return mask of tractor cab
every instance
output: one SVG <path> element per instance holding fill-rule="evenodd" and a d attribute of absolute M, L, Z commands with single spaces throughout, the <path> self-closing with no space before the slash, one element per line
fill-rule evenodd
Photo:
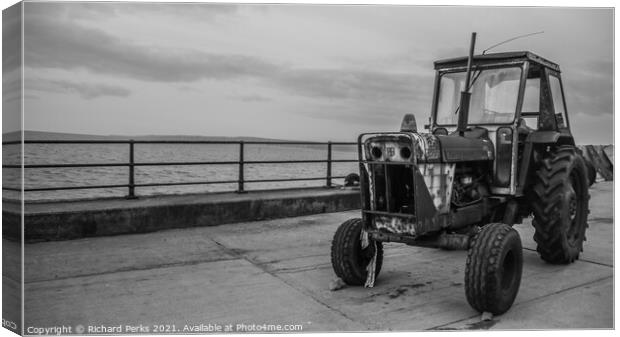
<path fill-rule="evenodd" d="M 487 139 L 493 144 L 495 155 L 493 166 L 493 180 L 491 187 L 493 193 L 500 194 L 521 195 L 524 189 L 526 166 L 522 168 L 517 165 L 525 151 L 531 151 L 531 143 L 556 142 L 574 145 L 570 131 L 564 98 L 559 66 L 556 64 L 530 52 L 524 51 L 478 55 L 473 57 L 471 78 L 469 90 L 471 94 L 466 126 L 462 137 Z M 465 90 L 468 57 L 460 57 L 435 62 L 436 76 L 430 128 L 433 135 L 459 136 L 457 129 L 460 111 L 460 93 Z"/>

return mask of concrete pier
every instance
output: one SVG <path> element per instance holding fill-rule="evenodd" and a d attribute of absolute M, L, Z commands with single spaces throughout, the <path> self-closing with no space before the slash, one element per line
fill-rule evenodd
<path fill-rule="evenodd" d="M 332 236 L 339 224 L 349 218 L 359 216 L 359 210 L 216 226 L 185 228 L 122 236 L 85 238 L 67 241 L 31 243 L 25 246 L 25 328 L 64 325 L 78 327 L 145 326 L 153 333 L 154 326 L 167 325 L 177 333 L 190 333 L 189 328 L 246 324 L 300 325 L 304 331 L 402 331 L 472 329 L 556 329 L 613 328 L 613 231 L 612 182 L 596 183 L 591 190 L 589 225 L 584 250 L 579 260 L 569 265 L 548 265 L 539 258 L 532 239 L 533 231 L 529 220 L 515 227 L 521 235 L 524 247 L 524 268 L 521 286 L 514 305 L 508 313 L 480 323 L 480 315 L 467 304 L 463 288 L 465 252 L 412 247 L 387 243 L 383 269 L 374 288 L 346 287 L 337 291 L 329 291 L 329 284 L 334 275 L 330 262 L 330 247 Z M 5 240 L 4 245 L 17 245 Z"/>
<path fill-rule="evenodd" d="M 167 229 L 210 226 L 247 221 L 252 221 L 348 210 L 359 208 L 360 200 L 359 190 L 332 188 L 299 188 L 292 189 L 253 191 L 245 193 L 219 193 L 153 196 L 134 199 L 117 198 L 86 200 L 46 202 L 27 202 L 24 207 L 24 234 L 26 242 L 73 239 L 89 237 L 144 233 Z M 15 239 L 20 233 L 20 204 L 3 201 L 3 236 Z"/>

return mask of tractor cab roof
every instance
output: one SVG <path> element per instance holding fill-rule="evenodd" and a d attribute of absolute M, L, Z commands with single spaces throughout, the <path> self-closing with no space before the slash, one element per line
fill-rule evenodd
<path fill-rule="evenodd" d="M 517 52 L 509 52 L 475 55 L 473 59 L 473 65 L 488 65 L 499 64 L 509 62 L 520 62 L 529 61 L 546 67 L 558 72 L 560 72 L 559 65 L 528 51 L 519 51 Z M 461 57 L 439 60 L 434 62 L 435 70 L 453 68 L 466 67 L 469 58 L 465 56 Z"/>

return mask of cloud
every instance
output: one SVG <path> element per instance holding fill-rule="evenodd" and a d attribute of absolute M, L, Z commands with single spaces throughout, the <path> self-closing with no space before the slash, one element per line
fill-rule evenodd
<path fill-rule="evenodd" d="M 414 113 L 420 125 L 427 121 L 430 115 L 430 111 L 432 98 L 432 87 L 433 81 L 431 79 L 426 81 L 420 80 L 415 88 L 410 88 L 411 93 L 410 97 L 402 97 L 398 99 L 382 100 L 376 100 L 371 97 L 363 98 L 349 98 L 326 102 L 322 102 L 301 107 L 299 111 L 307 116 L 324 120 L 329 120 L 364 126 L 372 125 L 374 129 L 382 129 L 391 130 L 397 127 L 403 115 L 407 113 Z"/>
<path fill-rule="evenodd" d="M 183 85 L 177 85 L 176 88 L 178 91 L 183 92 L 197 93 L 201 93 L 204 91 L 200 89 L 189 85 L 181 84 Z"/>
<path fill-rule="evenodd" d="M 181 17 L 209 17 L 216 15 L 233 13 L 238 9 L 234 6 L 223 6 L 152 4 L 67 4 L 57 8 L 59 16 L 45 15 L 45 9 L 51 8 L 53 4 L 29 6 L 31 19 L 25 22 L 25 66 L 32 68 L 54 68 L 68 70 L 82 69 L 92 73 L 152 82 L 180 84 L 179 90 L 186 90 L 184 84 L 206 80 L 246 80 L 276 89 L 289 94 L 320 100 L 333 106 L 345 105 L 351 116 L 363 114 L 373 120 L 385 110 L 400 112 L 413 106 L 431 105 L 433 69 L 423 72 L 407 71 L 403 72 L 387 71 L 377 68 L 298 68 L 273 62 L 253 55 L 215 53 L 196 50 L 182 50 L 142 44 L 129 34 L 118 37 L 95 27 L 87 27 L 78 19 L 118 14 L 122 11 L 133 12 L 137 15 L 154 14 Z M 590 114 L 611 114 L 613 110 L 613 80 L 610 75 L 613 69 L 613 63 L 601 61 L 563 67 L 565 90 L 569 111 L 582 112 Z M 73 91 L 86 98 L 130 95 L 127 89 L 116 90 L 83 84 L 79 86 L 56 82 L 46 84 L 47 90 Z M 460 55 L 465 52 L 464 48 L 440 47 L 430 51 L 430 55 Z M 236 97 L 245 102 L 263 102 L 265 97 L 254 97 L 250 96 Z M 337 117 L 346 113 L 340 112 L 329 114 Z"/>
<path fill-rule="evenodd" d="M 18 70 L 14 70 L 12 71 L 3 73 L 2 85 L 3 101 L 5 103 L 18 99 L 21 99 L 22 95 L 22 83 L 21 72 Z"/>
<path fill-rule="evenodd" d="M 566 66 L 562 77 L 569 113 L 574 112 L 592 115 L 609 115 L 613 114 L 613 78 L 611 74 L 613 73 L 613 63 L 610 61 L 599 61 L 590 62 Z"/>
<path fill-rule="evenodd" d="M 119 2 L 94 2 L 90 3 L 86 2 L 68 2 L 63 3 L 55 2 L 39 2 L 27 4 L 25 13 L 27 18 L 31 20 L 36 20 L 42 17 L 53 17 L 57 19 L 82 20 L 103 20 L 118 16 L 122 14 L 133 14 L 141 16 L 148 15 L 156 15 L 177 17 L 180 16 L 186 19 L 193 19 L 202 21 L 215 19 L 220 16 L 233 14 L 237 12 L 238 6 L 234 4 L 218 3 L 205 4 L 179 3 L 169 3 L 127 2 L 123 3 Z"/>
<path fill-rule="evenodd" d="M 27 92 L 31 90 L 44 92 L 77 94 L 84 99 L 92 99 L 104 96 L 121 97 L 126 97 L 130 95 L 130 90 L 122 87 L 98 83 L 75 82 L 63 80 L 33 79 L 28 78 L 25 82 L 25 91 Z"/>
<path fill-rule="evenodd" d="M 424 92 L 414 90 L 418 82 L 423 82 L 432 77 L 409 74 L 378 72 L 374 71 L 355 69 L 312 69 L 298 70 L 292 69 L 283 71 L 275 78 L 275 82 L 285 90 L 291 91 L 297 94 L 310 97 L 320 97 L 334 99 L 360 99 L 377 101 L 400 100 L 407 100 L 419 98 Z"/>
<path fill-rule="evenodd" d="M 110 74 L 148 81 L 171 82 L 183 82 L 204 79 L 227 79 L 248 76 L 258 76 L 265 75 L 275 70 L 273 65 L 252 57 L 241 55 L 223 55 L 206 53 L 198 51 L 181 51 L 154 47 L 144 46 L 117 38 L 98 29 L 82 27 L 61 22 L 54 22 L 48 18 L 35 21 L 28 21 L 25 27 L 25 66 L 36 68 L 85 69 L 97 73 Z"/>
<path fill-rule="evenodd" d="M 237 13 L 238 9 L 238 5 L 229 3 L 125 3 L 118 7 L 119 3 L 110 3 L 118 11 L 124 11 L 133 12 L 139 15 L 143 15 L 147 13 L 166 15 L 188 19 L 198 20 L 202 22 L 215 19 L 220 16 L 231 15 Z"/>
<path fill-rule="evenodd" d="M 232 98 L 245 102 L 265 102 L 272 101 L 272 99 L 264 96 L 258 95 L 243 95 L 241 96 L 232 96 Z"/>
<path fill-rule="evenodd" d="M 49 19 L 41 18 L 36 21 L 29 21 L 25 27 L 26 40 L 25 57 L 26 66 L 32 68 L 56 68 L 68 70 L 83 69 L 95 73 L 112 75 L 153 82 L 192 82 L 203 80 L 257 79 L 276 88 L 301 96 L 328 99 L 353 99 L 387 101 L 416 99 L 421 91 L 414 90 L 420 77 L 411 74 L 391 73 L 361 69 L 298 69 L 276 64 L 257 57 L 234 54 L 216 54 L 193 50 L 174 50 L 143 45 L 113 36 L 101 30 Z M 430 78 L 425 74 L 424 80 Z"/>
<path fill-rule="evenodd" d="M 6 73 L 17 69 L 21 69 L 21 27 L 22 23 L 21 16 L 21 5 L 17 4 L 4 10 L 2 14 L 2 44 L 3 48 L 2 57 L 2 62 L 3 72 Z"/>

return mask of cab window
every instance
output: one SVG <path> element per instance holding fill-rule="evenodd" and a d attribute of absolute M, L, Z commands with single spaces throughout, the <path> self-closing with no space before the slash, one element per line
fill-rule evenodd
<path fill-rule="evenodd" d="M 538 127 L 538 119 L 540 107 L 540 78 L 528 78 L 526 82 L 522 108 L 521 118 L 525 124 L 528 128 L 536 130 Z"/>
<path fill-rule="evenodd" d="M 510 67 L 508 68 L 493 68 L 477 70 L 472 73 L 471 86 L 471 96 L 468 125 L 486 124 L 509 124 L 514 120 L 522 69 L 518 67 Z M 452 72 L 441 74 L 440 78 L 436 117 L 436 123 L 443 126 L 456 125 L 460 108 L 460 92 L 465 90 L 466 71 Z"/>
<path fill-rule="evenodd" d="M 558 128 L 566 128 L 567 126 L 566 111 L 564 103 L 564 99 L 560 81 L 558 77 L 552 74 L 549 77 L 549 82 L 551 90 L 553 104 L 555 117 Z"/>
<path fill-rule="evenodd" d="M 526 82 L 525 90 L 524 94 L 522 110 L 523 113 L 539 113 L 539 108 L 540 86 L 540 78 L 528 78 Z"/>

